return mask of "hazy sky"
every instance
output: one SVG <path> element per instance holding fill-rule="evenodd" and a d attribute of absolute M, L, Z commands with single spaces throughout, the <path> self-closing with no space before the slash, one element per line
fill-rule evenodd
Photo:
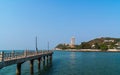
<path fill-rule="evenodd" d="M 41 49 L 47 49 L 47 43 L 49 40 L 50 44 L 50 48 L 56 47 L 55 46 L 59 43 L 70 43 L 70 39 L 73 35 L 76 39 L 76 43 L 78 44 L 83 41 L 87 41 L 98 37 L 115 37 L 120 38 L 120 0 L 0 0 L 0 49 L 35 49 L 35 36 L 38 36 L 38 48 Z"/>

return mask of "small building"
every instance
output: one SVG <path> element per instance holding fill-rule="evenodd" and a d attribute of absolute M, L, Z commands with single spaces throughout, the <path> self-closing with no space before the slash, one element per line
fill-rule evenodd
<path fill-rule="evenodd" d="M 104 40 L 105 44 L 107 42 L 115 42 L 115 40 Z"/>
<path fill-rule="evenodd" d="M 120 42 L 119 42 L 115 44 L 117 47 L 117 49 L 120 49 Z"/>
<path fill-rule="evenodd" d="M 91 47 L 91 48 L 95 48 L 95 44 L 94 43 Z"/>

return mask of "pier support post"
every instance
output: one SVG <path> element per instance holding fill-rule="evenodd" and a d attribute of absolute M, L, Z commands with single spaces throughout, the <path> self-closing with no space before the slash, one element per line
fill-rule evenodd
<path fill-rule="evenodd" d="M 47 56 L 47 67 L 48 65 L 48 60 L 49 58 L 47 54 Z"/>
<path fill-rule="evenodd" d="M 43 56 L 43 67 L 45 70 L 45 56 Z"/>
<path fill-rule="evenodd" d="M 34 66 L 34 60 L 30 60 L 30 74 L 33 75 L 34 71 L 33 64 Z"/>
<path fill-rule="evenodd" d="M 21 64 L 23 63 L 19 63 L 17 64 L 16 75 L 21 75 Z"/>
<path fill-rule="evenodd" d="M 52 53 L 50 56 L 50 65 L 52 65 Z"/>
<path fill-rule="evenodd" d="M 38 58 L 38 70 L 39 72 L 41 68 L 41 64 L 40 66 L 41 62 L 41 58 Z"/>

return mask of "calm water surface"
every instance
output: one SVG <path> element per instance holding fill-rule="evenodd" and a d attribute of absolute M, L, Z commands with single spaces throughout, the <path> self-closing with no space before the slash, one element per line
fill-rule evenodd
<path fill-rule="evenodd" d="M 52 67 L 48 68 L 46 71 L 42 72 L 43 73 L 38 72 L 37 67 L 37 63 L 35 60 L 34 68 L 35 74 L 33 75 L 120 75 L 120 53 L 104 52 L 69 52 L 59 51 L 55 51 L 53 55 L 53 63 Z M 16 75 L 16 65 L 12 65 L 12 66 L 7 67 L 0 70 L 0 75 Z M 22 65 L 22 75 L 30 75 L 29 68 L 29 62 L 30 61 L 26 62 Z"/>

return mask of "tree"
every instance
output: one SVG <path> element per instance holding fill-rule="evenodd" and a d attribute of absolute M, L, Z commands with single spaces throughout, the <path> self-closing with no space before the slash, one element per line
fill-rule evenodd
<path fill-rule="evenodd" d="M 57 48 L 62 49 L 68 49 L 68 46 L 64 44 L 59 44 L 55 47 Z"/>
<path fill-rule="evenodd" d="M 100 47 L 101 50 L 106 51 L 108 50 L 108 46 L 105 44 L 101 44 Z"/>
<path fill-rule="evenodd" d="M 81 44 L 81 48 L 84 49 L 91 49 L 91 45 L 90 44 L 86 42 L 82 42 Z"/>
<path fill-rule="evenodd" d="M 95 43 L 95 49 L 100 49 L 100 45 L 99 47 L 98 43 Z"/>
<path fill-rule="evenodd" d="M 75 49 L 81 49 L 81 46 L 79 45 L 75 45 Z"/>

